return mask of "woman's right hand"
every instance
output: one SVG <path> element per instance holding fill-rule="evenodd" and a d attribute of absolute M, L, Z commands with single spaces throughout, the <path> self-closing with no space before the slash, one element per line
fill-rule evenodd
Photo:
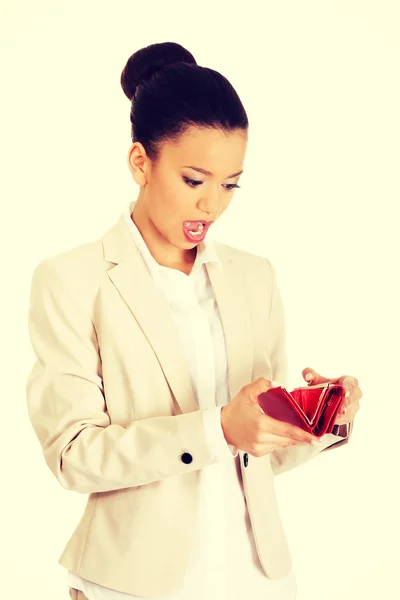
<path fill-rule="evenodd" d="M 319 438 L 292 424 L 275 419 L 265 414 L 258 403 L 258 395 L 267 391 L 272 387 L 276 387 L 276 383 L 262 377 L 244 386 L 236 396 L 226 405 L 221 410 L 221 424 L 227 443 L 256 457 L 260 457 L 277 449 L 295 445 L 310 445 L 313 441 L 318 443 Z"/>

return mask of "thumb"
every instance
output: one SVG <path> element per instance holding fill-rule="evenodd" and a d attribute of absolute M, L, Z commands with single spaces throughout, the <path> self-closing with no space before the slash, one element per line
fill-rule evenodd
<path fill-rule="evenodd" d="M 311 368 L 305 368 L 302 372 L 303 377 L 309 384 L 316 385 L 321 383 L 325 383 L 330 381 L 329 379 L 324 377 L 318 373 L 318 372 Z"/>
<path fill-rule="evenodd" d="M 279 387 L 282 385 L 278 382 L 273 380 L 268 380 L 264 377 L 260 377 L 259 379 L 253 382 L 251 392 L 249 395 L 249 398 L 251 402 L 257 409 L 261 413 L 265 414 L 259 403 L 258 398 L 261 394 L 266 393 L 270 389 L 275 387 Z"/>

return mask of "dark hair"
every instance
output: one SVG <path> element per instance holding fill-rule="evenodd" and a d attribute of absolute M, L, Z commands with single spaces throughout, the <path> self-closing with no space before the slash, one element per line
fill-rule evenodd
<path fill-rule="evenodd" d="M 143 145 L 150 159 L 156 161 L 164 141 L 177 142 L 182 134 L 191 126 L 220 129 L 227 133 L 240 129 L 248 132 L 248 119 L 240 98 L 228 80 L 218 72 L 209 68 L 199 66 L 191 53 L 179 44 L 172 42 L 166 42 L 149 45 L 135 52 L 128 60 L 121 74 L 121 84 L 124 92 L 131 101 L 130 121 L 132 126 L 131 131 L 132 142 L 138 141 Z"/>

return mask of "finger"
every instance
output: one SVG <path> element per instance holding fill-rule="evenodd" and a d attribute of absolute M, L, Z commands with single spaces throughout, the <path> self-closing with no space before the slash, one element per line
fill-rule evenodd
<path fill-rule="evenodd" d="M 309 384 L 318 384 L 323 383 L 328 381 L 329 380 L 318 373 L 318 372 L 311 368 L 308 367 L 302 370 L 303 379 L 304 378 L 308 383 Z"/>
<path fill-rule="evenodd" d="M 345 415 L 349 406 L 350 402 L 349 398 L 354 390 L 356 383 L 355 379 L 350 376 L 345 376 L 342 378 L 340 378 L 340 384 L 344 387 L 345 391 L 344 396 L 341 407 L 338 414 L 341 415 Z"/>
<path fill-rule="evenodd" d="M 343 424 L 347 423 L 353 420 L 357 411 L 359 410 L 359 402 L 357 401 L 353 401 L 347 408 L 345 416 L 338 412 L 337 416 L 335 420 L 335 423 L 340 425 Z"/>
<path fill-rule="evenodd" d="M 264 417 L 270 420 L 268 427 L 270 432 L 280 436 L 293 439 L 299 441 L 310 443 L 313 441 L 319 441 L 319 438 L 306 431 L 299 427 L 287 422 L 276 419 L 265 414 Z"/>
<path fill-rule="evenodd" d="M 354 389 L 356 382 L 354 378 L 350 376 L 344 376 L 344 377 L 339 379 L 341 379 L 341 384 L 347 389 L 351 391 Z"/>
<path fill-rule="evenodd" d="M 338 425 L 341 425 L 346 423 L 348 419 L 343 416 L 339 413 L 335 419 L 334 423 Z"/>
<path fill-rule="evenodd" d="M 355 400 L 351 402 L 347 408 L 346 414 L 345 418 L 343 415 L 342 417 L 338 415 L 339 424 L 346 423 L 353 420 L 356 414 L 360 407 L 360 404 L 358 400 Z"/>
<path fill-rule="evenodd" d="M 264 439 L 259 440 L 258 444 L 271 444 L 278 447 L 284 447 L 296 445 L 307 446 L 311 444 L 308 442 L 296 440 L 291 437 L 287 437 L 270 433 L 266 434 Z"/>
<path fill-rule="evenodd" d="M 350 376 L 345 376 L 339 379 L 339 383 L 344 387 L 345 391 L 345 398 L 348 398 L 353 392 L 356 386 L 356 382 L 354 378 Z"/>

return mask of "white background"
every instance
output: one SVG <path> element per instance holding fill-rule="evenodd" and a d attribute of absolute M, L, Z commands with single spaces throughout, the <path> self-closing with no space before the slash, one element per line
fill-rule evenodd
<path fill-rule="evenodd" d="M 399 600 L 400 594 L 399 443 L 399 276 L 400 4 L 394 0 L 312 0 L 277 2 L 119 2 L 40 0 L 34 2 L 3 0 L 1 10 L 1 211 L 2 293 L 1 298 L 2 376 L 0 597 L 5 600 L 67 598 L 66 572 L 56 561 L 81 515 L 87 497 L 62 490 L 46 466 L 26 413 L 25 382 L 34 360 L 26 329 L 31 272 L 41 259 L 98 237 L 111 227 L 139 189 L 129 173 L 126 158 L 130 143 L 129 103 L 118 81 L 128 57 L 139 48 L 155 42 L 176 41 L 192 51 L 199 65 L 219 70 L 232 82 L 243 102 L 251 124 L 244 174 L 228 210 L 213 228 L 213 238 L 270 258 L 276 268 L 286 312 L 291 387 L 303 385 L 301 370 L 309 365 L 329 378 L 349 374 L 358 378 L 363 395 L 351 443 L 277 477 L 276 487 L 298 579 L 300 600 Z"/>

